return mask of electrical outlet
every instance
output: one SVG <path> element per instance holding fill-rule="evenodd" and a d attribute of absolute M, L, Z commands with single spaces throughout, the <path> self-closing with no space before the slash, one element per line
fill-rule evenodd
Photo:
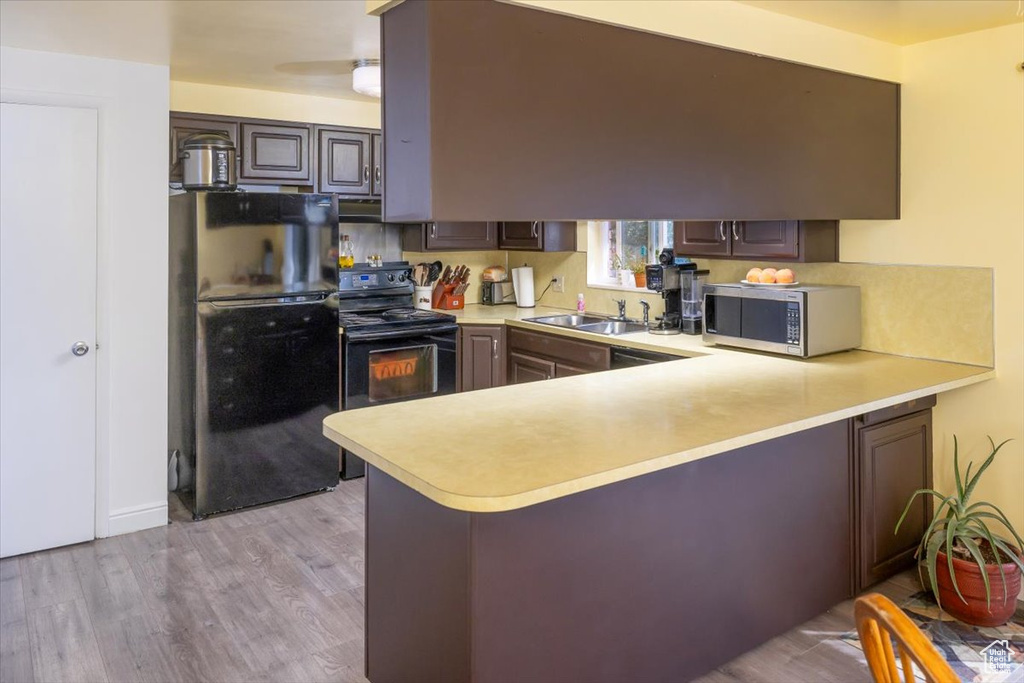
<path fill-rule="evenodd" d="M 557 293 L 561 293 L 564 292 L 564 275 L 555 275 L 552 279 L 552 290 Z"/>

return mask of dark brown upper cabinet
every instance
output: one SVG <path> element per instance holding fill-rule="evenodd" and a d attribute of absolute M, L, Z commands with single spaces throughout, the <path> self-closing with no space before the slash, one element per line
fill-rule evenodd
<path fill-rule="evenodd" d="M 726 215 L 768 220 L 894 219 L 899 217 L 899 85 L 505 3 L 402 2 L 382 14 L 384 130 L 390 142 L 385 148 L 384 182 L 397 190 L 384 198 L 384 215 L 390 221 L 469 220 L 532 221 L 539 217 L 564 220 L 653 219 L 714 220 Z"/>
<path fill-rule="evenodd" d="M 196 132 L 220 132 L 229 136 L 238 150 L 240 183 L 258 185 L 296 185 L 310 188 L 317 192 L 337 194 L 346 199 L 380 199 L 383 188 L 383 140 L 380 131 L 370 129 L 315 125 L 309 123 L 172 112 L 170 117 L 171 153 L 171 182 L 181 181 L 181 169 L 176 167 L 178 150 L 183 139 Z"/>
<path fill-rule="evenodd" d="M 383 136 L 378 133 L 371 134 L 372 144 L 372 164 L 373 166 L 372 175 L 371 196 L 380 197 L 383 195 Z"/>
<path fill-rule="evenodd" d="M 576 221 L 517 221 L 517 222 L 501 222 L 498 227 L 498 249 L 533 251 L 576 251 Z"/>
<path fill-rule="evenodd" d="M 191 135 L 199 133 L 212 132 L 220 133 L 228 136 L 237 147 L 239 126 L 238 121 L 226 117 L 210 116 L 172 112 L 170 116 L 170 173 L 169 178 L 171 182 L 180 182 L 182 178 L 182 170 L 178 164 L 178 155 L 182 142 Z"/>
<path fill-rule="evenodd" d="M 426 224 L 406 225 L 403 234 L 403 251 L 447 251 L 470 250 L 496 250 L 498 243 L 497 236 L 498 230 L 496 222 L 432 222 Z"/>
<path fill-rule="evenodd" d="M 674 251 L 682 256 L 807 262 L 829 262 L 838 260 L 838 221 L 795 221 L 778 220 L 774 221 L 675 221 L 674 226 Z"/>
<path fill-rule="evenodd" d="M 372 174 L 373 170 L 371 137 L 370 133 L 317 126 L 316 131 L 318 158 L 318 170 L 317 187 L 319 192 L 331 192 L 356 197 L 369 197 L 372 193 Z"/>
<path fill-rule="evenodd" d="M 243 120 L 240 125 L 241 141 L 239 182 L 258 181 L 279 181 L 283 184 L 302 185 L 313 185 L 311 139 L 311 126 L 307 124 L 275 123 L 257 123 Z"/>

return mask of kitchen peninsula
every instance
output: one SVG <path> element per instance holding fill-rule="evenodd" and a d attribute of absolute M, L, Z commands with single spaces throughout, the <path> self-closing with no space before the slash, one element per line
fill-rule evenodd
<path fill-rule="evenodd" d="M 688 358 L 664 363 L 339 413 L 324 420 L 324 435 L 367 460 L 366 640 L 368 678 L 375 683 L 403 680 L 488 681 L 529 680 L 645 681 L 687 680 L 848 598 L 857 587 L 857 483 L 855 418 L 877 411 L 930 407 L 929 396 L 994 377 L 990 368 L 853 351 L 804 361 L 704 346 L 694 337 L 660 338 L 643 333 L 614 338 L 616 344 L 668 351 Z M 511 310 L 505 325 L 552 332 Z M 566 335 L 609 342 L 607 337 L 567 331 Z"/>

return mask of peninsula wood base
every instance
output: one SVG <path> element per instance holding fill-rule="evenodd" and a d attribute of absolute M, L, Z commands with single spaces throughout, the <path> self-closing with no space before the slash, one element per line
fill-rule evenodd
<path fill-rule="evenodd" d="M 683 681 L 705 672 L 837 604 L 852 594 L 853 540 L 853 456 L 850 421 L 842 421 L 525 508 L 499 513 L 469 513 L 440 506 L 374 467 L 368 467 L 366 541 L 367 677 L 374 683 L 406 681 L 487 682 L 528 681 Z"/>

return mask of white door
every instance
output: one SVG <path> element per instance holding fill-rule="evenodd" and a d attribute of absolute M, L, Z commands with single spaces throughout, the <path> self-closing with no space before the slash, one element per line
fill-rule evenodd
<path fill-rule="evenodd" d="M 2 103 L 0 107 L 0 556 L 4 557 L 93 539 L 95 535 L 96 388 L 97 112 L 93 109 Z"/>

